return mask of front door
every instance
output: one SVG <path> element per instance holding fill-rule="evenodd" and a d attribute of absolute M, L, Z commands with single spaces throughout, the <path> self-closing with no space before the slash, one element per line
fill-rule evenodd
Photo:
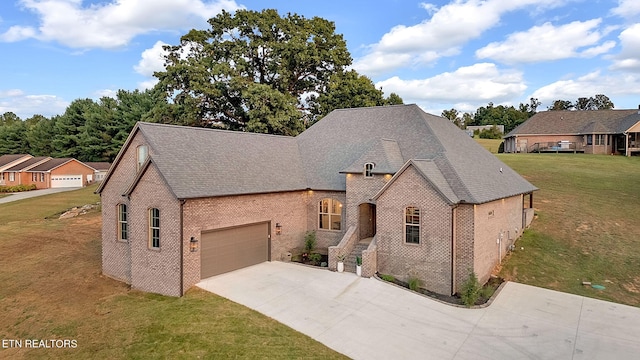
<path fill-rule="evenodd" d="M 364 203 L 359 205 L 359 233 L 360 239 L 364 239 L 369 238 L 375 236 L 376 232 L 376 205 L 369 203 Z"/>

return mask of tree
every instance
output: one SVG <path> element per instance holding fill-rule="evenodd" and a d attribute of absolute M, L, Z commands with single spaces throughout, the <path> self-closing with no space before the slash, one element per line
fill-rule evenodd
<path fill-rule="evenodd" d="M 377 89 L 372 81 L 367 77 L 359 74 L 354 70 L 343 72 L 337 72 L 332 75 L 326 89 L 318 96 L 311 96 L 310 101 L 315 104 L 311 112 L 314 116 L 313 121 L 317 121 L 321 117 L 326 115 L 335 109 L 346 108 L 367 107 L 389 105 L 402 104 L 403 100 L 397 94 L 393 93 L 386 99 L 381 89 Z"/>
<path fill-rule="evenodd" d="M 574 109 L 574 105 L 571 101 L 563 100 L 555 100 L 552 104 L 552 105 L 548 107 L 548 111 L 552 111 L 570 110 Z"/>
<path fill-rule="evenodd" d="M 282 18 L 275 10 L 252 11 L 240 10 L 233 15 L 225 11 L 209 20 L 210 30 L 192 30 L 182 37 L 179 46 L 167 46 L 166 71 L 155 73 L 159 80 L 157 87 L 170 100 L 163 112 L 183 123 L 195 126 L 217 126 L 236 130 L 273 131 L 277 133 L 296 134 L 302 127 L 291 122 L 292 106 L 297 110 L 296 122 L 303 122 L 314 104 L 307 101 L 309 94 L 320 94 L 328 87 L 332 75 L 340 72 L 352 62 L 343 37 L 334 33 L 336 28 L 332 22 L 316 17 L 308 19 L 292 13 Z M 256 115 L 264 116 L 268 111 L 271 115 L 260 119 Z"/>
<path fill-rule="evenodd" d="M 446 118 L 452 122 L 461 129 L 463 126 L 462 121 L 460 117 L 460 113 L 454 108 L 453 108 L 449 110 L 443 110 L 441 114 L 442 117 Z"/>
<path fill-rule="evenodd" d="M 4 114 L 0 115 L 0 126 L 7 125 L 11 125 L 17 122 L 21 121 L 21 120 L 15 113 L 11 112 L 5 112 Z"/>
<path fill-rule="evenodd" d="M 596 110 L 614 109 L 614 105 L 613 103 L 606 95 L 602 94 L 596 94 L 592 99 L 593 106 L 594 106 Z"/>
<path fill-rule="evenodd" d="M 28 143 L 25 136 L 27 128 L 24 122 L 20 120 L 16 120 L 7 125 L 0 126 L 0 155 L 5 154 L 21 154 L 28 153 Z"/>
<path fill-rule="evenodd" d="M 80 145 L 80 135 L 84 130 L 86 119 L 88 113 L 97 111 L 98 106 L 92 99 L 75 99 L 67 108 L 64 114 L 60 116 L 56 119 L 54 132 L 56 135 L 52 141 L 54 151 L 50 156 L 59 157 L 71 157 L 82 160 L 83 158 L 82 149 Z"/>

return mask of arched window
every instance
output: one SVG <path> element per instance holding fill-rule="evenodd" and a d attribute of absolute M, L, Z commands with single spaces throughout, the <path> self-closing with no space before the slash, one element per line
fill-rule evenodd
<path fill-rule="evenodd" d="M 160 249 L 160 214 L 159 209 L 155 208 L 151 208 L 149 211 L 149 247 L 153 249 Z"/>
<path fill-rule="evenodd" d="M 405 236 L 405 242 L 412 244 L 420 244 L 420 212 L 419 208 L 415 207 L 406 207 L 405 210 L 405 218 L 404 222 Z"/>
<path fill-rule="evenodd" d="M 118 240 L 123 241 L 128 241 L 128 210 L 126 204 L 118 204 Z"/>
<path fill-rule="evenodd" d="M 139 170 L 146 160 L 148 156 L 148 147 L 145 145 L 141 145 L 137 147 L 137 170 Z"/>
<path fill-rule="evenodd" d="M 373 177 L 373 172 L 372 172 L 375 166 L 375 164 L 373 163 L 366 163 L 364 167 L 364 177 L 369 178 Z"/>
<path fill-rule="evenodd" d="M 339 201 L 332 199 L 327 199 L 320 200 L 319 205 L 319 223 L 318 225 L 319 229 L 332 230 L 341 230 L 341 219 L 342 205 Z"/>

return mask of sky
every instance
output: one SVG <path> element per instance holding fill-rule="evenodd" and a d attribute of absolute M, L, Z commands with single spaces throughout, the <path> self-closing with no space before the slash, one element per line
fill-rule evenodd
<path fill-rule="evenodd" d="M 544 110 L 558 99 L 574 101 L 578 98 L 606 94 L 618 109 L 636 109 L 640 103 L 640 0 L 457 0 L 453 1 L 367 0 L 279 1 L 233 0 L 1 0 L 0 7 L 0 114 L 10 111 L 25 119 L 37 114 L 48 116 L 62 114 L 71 101 L 81 98 L 99 99 L 103 96 L 114 96 L 118 89 L 132 90 L 152 87 L 155 82 L 153 71 L 163 71 L 162 45 L 178 45 L 180 37 L 192 29 L 208 29 L 206 20 L 225 10 L 247 9 L 260 11 L 265 8 L 276 8 L 280 14 L 295 13 L 310 18 L 316 16 L 335 22 L 336 32 L 343 35 L 353 59 L 352 68 L 372 79 L 387 95 L 392 92 L 399 94 L 406 103 L 416 103 L 426 111 L 438 115 L 444 110 L 454 108 L 462 112 L 472 112 L 488 103 L 517 106 L 533 97 L 543 102 L 538 110 Z"/>

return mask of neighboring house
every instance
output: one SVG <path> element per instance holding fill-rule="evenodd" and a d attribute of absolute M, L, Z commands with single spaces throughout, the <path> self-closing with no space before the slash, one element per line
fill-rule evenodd
<path fill-rule="evenodd" d="M 542 152 L 582 152 L 592 154 L 620 154 L 628 156 L 640 153 L 640 110 L 590 110 L 588 111 L 545 111 L 539 112 L 513 130 L 504 137 L 505 145 L 505 152 L 513 153 Z"/>
<path fill-rule="evenodd" d="M 23 161 L 12 167 L 4 170 L 6 182 L 5 183 L 6 186 L 26 185 L 35 184 L 37 189 L 47 188 L 44 175 L 27 171 L 33 168 L 42 164 L 43 164 L 52 159 L 51 157 L 46 157 L 42 156 L 40 157 L 33 157 L 25 161 Z"/>
<path fill-rule="evenodd" d="M 103 273 L 145 291 L 178 296 L 202 279 L 265 261 L 287 260 L 294 249 L 303 247 L 305 232 L 315 230 L 319 247 L 328 249 L 330 269 L 335 270 L 337 256 L 363 252 L 363 276 L 371 276 L 377 271 L 405 280 L 412 275 L 420 278 L 427 289 L 443 294 L 454 294 L 473 270 L 484 283 L 532 218 L 532 193 L 536 188 L 476 143 L 447 119 L 425 113 L 416 105 L 393 106 L 336 110 L 296 137 L 290 137 L 146 123 L 138 123 L 130 134 L 97 192 L 101 195 L 103 219 L 102 240 Z"/>
<path fill-rule="evenodd" d="M 105 162 L 84 162 L 86 165 L 94 169 L 95 171 L 93 178 L 91 181 L 98 182 L 102 181 L 106 175 L 111 165 L 111 163 Z"/>
<path fill-rule="evenodd" d="M 0 186 L 10 186 L 9 183 L 13 184 L 16 180 L 16 173 L 7 171 L 9 169 L 20 163 L 28 160 L 32 158 L 32 156 L 28 154 L 14 154 L 10 155 L 4 155 L 0 156 Z"/>
<path fill-rule="evenodd" d="M 34 184 L 39 189 L 63 187 L 82 187 L 94 181 L 96 174 L 104 173 L 108 167 L 108 163 L 93 163 L 98 164 L 100 169 L 94 168 L 72 158 L 66 158 L 36 157 L 26 154 L 19 155 L 4 155 L 0 156 L 0 185 L 4 186 L 27 185 Z"/>
<path fill-rule="evenodd" d="M 466 126 L 465 130 L 469 136 L 473 137 L 476 130 L 480 132 L 484 130 L 490 130 L 494 128 L 495 127 L 502 135 L 504 132 L 504 125 L 484 125 L 480 126 Z"/>

